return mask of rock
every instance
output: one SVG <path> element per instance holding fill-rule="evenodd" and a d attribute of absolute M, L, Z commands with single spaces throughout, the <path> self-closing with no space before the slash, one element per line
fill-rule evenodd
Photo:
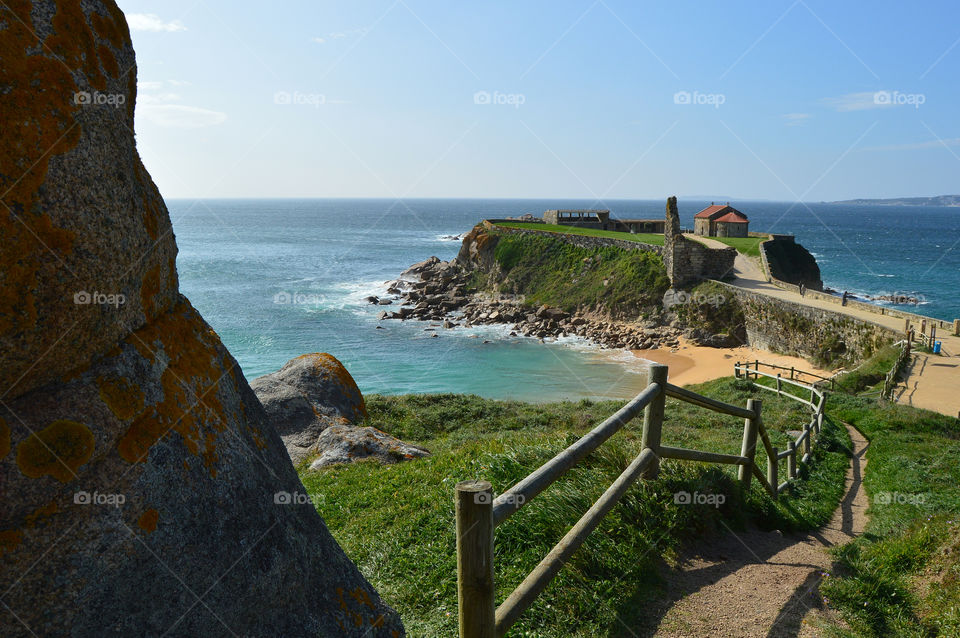
<path fill-rule="evenodd" d="M 391 313 L 389 313 L 386 311 L 381 311 L 378 315 L 378 320 L 383 320 L 389 318 Z M 395 314 L 397 313 L 392 313 Z"/>
<path fill-rule="evenodd" d="M 279 371 L 253 379 L 250 385 L 262 404 L 272 424 L 280 435 L 292 460 L 295 464 L 314 452 L 314 447 L 321 432 L 341 418 L 350 423 L 360 422 L 367 416 L 363 397 L 349 373 L 335 357 L 326 353 L 314 353 L 299 356 L 287 362 Z"/>
<path fill-rule="evenodd" d="M 435 333 L 430 336 L 433 338 L 439 338 L 439 335 Z"/>
<path fill-rule="evenodd" d="M 377 303 L 382 306 L 385 305 L 390 305 L 393 303 L 392 300 L 388 299 L 379 299 Z"/>
<path fill-rule="evenodd" d="M 379 298 L 376 296 L 368 296 L 367 298 L 366 296 L 366 301 L 371 304 L 376 304 L 379 302 Z"/>
<path fill-rule="evenodd" d="M 443 328 L 447 329 L 451 329 L 455 327 L 457 325 L 448 320 L 444 320 L 443 324 Z"/>
<path fill-rule="evenodd" d="M 415 277 L 419 278 L 422 274 L 440 263 L 440 259 L 435 256 L 433 256 L 428 259 L 413 265 L 406 270 L 401 274 L 401 278 L 406 279 Z"/>
<path fill-rule="evenodd" d="M 347 425 L 334 425 L 324 431 L 317 440 L 317 448 L 321 455 L 310 463 L 310 470 L 316 470 L 336 464 L 351 463 L 360 460 L 372 459 L 382 464 L 396 463 L 430 455 L 429 450 L 402 441 L 373 427 L 355 427 Z"/>
<path fill-rule="evenodd" d="M 0 80 L 0 189 L 6 207 L 0 215 L 0 385 L 5 393 L 0 408 L 0 585 L 2 593 L 1 636 L 225 636 L 395 636 L 404 632 L 400 621 L 340 549 L 311 503 L 277 433 L 232 356 L 179 290 L 175 267 L 176 247 L 164 201 L 139 159 L 134 141 L 135 59 L 125 18 L 112 0 L 10 2 L 0 13 L 3 76 Z M 113 97 L 115 104 L 83 104 L 83 94 Z"/>

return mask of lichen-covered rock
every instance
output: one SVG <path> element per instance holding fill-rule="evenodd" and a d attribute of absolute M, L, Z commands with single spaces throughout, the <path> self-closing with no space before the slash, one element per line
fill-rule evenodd
<path fill-rule="evenodd" d="M 273 426 L 279 433 L 291 458 L 295 463 L 315 452 L 318 437 L 329 426 L 344 422 L 355 423 L 364 419 L 367 415 L 362 394 L 350 374 L 336 358 L 326 353 L 313 353 L 300 356 L 288 361 L 279 371 L 253 379 L 251 386 L 262 404 Z"/>
<path fill-rule="evenodd" d="M 425 449 L 402 441 L 373 427 L 356 427 L 342 424 L 329 426 L 320 435 L 316 446 L 320 456 L 311 462 L 310 469 L 318 469 L 336 464 L 350 463 L 364 459 L 371 459 L 381 463 L 393 463 L 427 456 L 431 453 Z"/>
<path fill-rule="evenodd" d="M 137 156 L 132 132 L 136 77 L 133 52 L 123 15 L 111 0 L 9 0 L 0 7 L 0 191 L 11 210 L 0 209 L 0 444 L 0 636 L 67 635 L 77 637 L 113 635 L 226 636 L 399 636 L 403 627 L 332 538 L 310 500 L 260 404 L 219 338 L 178 292 L 174 266 L 175 246 L 165 205 Z M 74 294 L 87 291 L 94 303 L 75 303 Z"/>

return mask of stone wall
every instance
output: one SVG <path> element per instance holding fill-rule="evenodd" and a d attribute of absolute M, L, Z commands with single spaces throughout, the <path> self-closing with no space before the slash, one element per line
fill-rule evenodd
<path fill-rule="evenodd" d="M 742 309 L 745 320 L 748 344 L 754 347 L 780 353 L 798 356 L 825 365 L 835 365 L 864 359 L 881 347 L 897 340 L 900 336 L 896 331 L 874 323 L 829 310 L 815 308 L 749 291 L 727 284 L 721 284 L 734 295 Z"/>
<path fill-rule="evenodd" d="M 665 243 L 663 251 L 664 261 L 673 289 L 681 288 L 705 279 L 723 279 L 732 272 L 737 252 L 735 248 L 729 247 L 722 249 L 710 248 L 696 241 L 688 239 L 682 235 L 676 203 L 676 197 L 670 197 L 667 202 L 665 237 Z"/>

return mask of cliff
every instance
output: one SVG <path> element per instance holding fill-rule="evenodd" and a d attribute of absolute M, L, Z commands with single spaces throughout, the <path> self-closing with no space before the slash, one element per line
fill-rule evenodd
<path fill-rule="evenodd" d="M 761 249 L 765 255 L 765 259 L 773 278 L 796 285 L 804 285 L 806 289 L 821 291 L 823 287 L 820 270 L 815 258 L 806 248 L 795 242 L 793 236 L 774 235 L 771 240 L 761 243 Z"/>
<path fill-rule="evenodd" d="M 5 129 L 0 146 L 0 187 L 6 206 L 0 210 L 0 291 L 0 389 L 0 590 L 4 591 L 0 625 L 2 636 L 69 635 L 75 637 L 113 635 L 233 636 L 402 635 L 402 625 L 333 540 L 306 494 L 278 436 L 229 351 L 179 291 L 175 266 L 176 246 L 166 208 L 133 144 L 136 66 L 126 20 L 112 0 L 14 0 L 0 7 L 0 106 Z"/>

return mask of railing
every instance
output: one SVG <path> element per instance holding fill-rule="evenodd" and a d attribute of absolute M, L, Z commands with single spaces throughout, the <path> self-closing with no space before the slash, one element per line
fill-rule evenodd
<path fill-rule="evenodd" d="M 762 362 L 758 360 L 741 362 L 735 363 L 735 371 L 740 370 L 748 369 L 752 366 L 755 371 L 759 372 L 761 366 L 766 367 L 772 370 L 778 370 L 789 371 L 789 380 L 802 380 L 803 376 L 815 378 L 819 380 L 812 385 L 819 385 L 819 382 L 829 383 L 831 391 L 834 389 L 836 375 L 828 376 L 795 368 Z M 739 376 L 739 372 L 735 373 Z"/>
<path fill-rule="evenodd" d="M 911 343 L 913 335 L 912 331 L 908 334 L 908 338 L 896 344 L 901 346 L 900 352 L 897 359 L 891 369 L 886 375 L 881 392 L 881 398 L 886 399 L 890 399 L 895 388 L 900 374 L 909 361 L 911 352 Z"/>
<path fill-rule="evenodd" d="M 773 392 L 782 397 L 786 397 L 808 406 L 812 412 L 811 422 L 804 424 L 802 433 L 793 441 L 788 442 L 788 449 L 779 453 L 774 447 L 773 454 L 768 450 L 768 455 L 787 460 L 787 480 L 777 485 L 777 493 L 782 492 L 797 475 L 797 462 L 806 463 L 812 458 L 812 438 L 821 432 L 825 413 L 826 393 L 814 385 L 808 385 L 784 378 L 779 374 L 775 375 L 751 369 L 737 364 L 735 368 L 735 376 L 748 378 L 752 375 L 755 379 L 761 376 L 777 381 L 775 387 L 756 383 L 757 387 Z M 809 399 L 784 391 L 784 384 L 809 392 Z M 771 477 L 770 484 L 775 484 L 777 475 L 777 466 L 772 469 L 768 468 Z"/>
<path fill-rule="evenodd" d="M 810 401 L 789 394 L 785 395 L 809 405 L 814 411 L 813 421 L 805 426 L 803 434 L 783 454 L 773 447 L 762 420 L 762 401 L 750 398 L 744 407 L 734 406 L 667 383 L 668 366 L 651 365 L 647 387 L 623 407 L 584 436 L 505 492 L 494 498 L 490 482 L 480 480 L 464 481 L 455 486 L 458 579 L 459 633 L 460 638 L 500 638 L 518 620 L 591 533 L 637 480 L 657 478 L 662 458 L 738 465 L 738 479 L 746 491 L 754 475 L 774 500 L 797 474 L 796 461 L 801 444 L 805 452 L 800 460 L 810 461 L 812 438 L 822 426 L 825 397 L 823 392 L 795 381 L 783 380 L 789 384 L 810 390 Z M 641 452 L 514 591 L 497 607 L 495 603 L 494 568 L 494 530 L 641 413 L 644 413 Z M 666 446 L 660 442 L 667 396 L 717 412 L 745 419 L 740 455 L 724 454 Z M 754 460 L 759 437 L 767 454 L 766 473 L 762 472 Z M 781 485 L 778 481 L 780 459 L 788 460 L 788 480 Z M 759 371 L 752 374 L 771 376 Z"/>

